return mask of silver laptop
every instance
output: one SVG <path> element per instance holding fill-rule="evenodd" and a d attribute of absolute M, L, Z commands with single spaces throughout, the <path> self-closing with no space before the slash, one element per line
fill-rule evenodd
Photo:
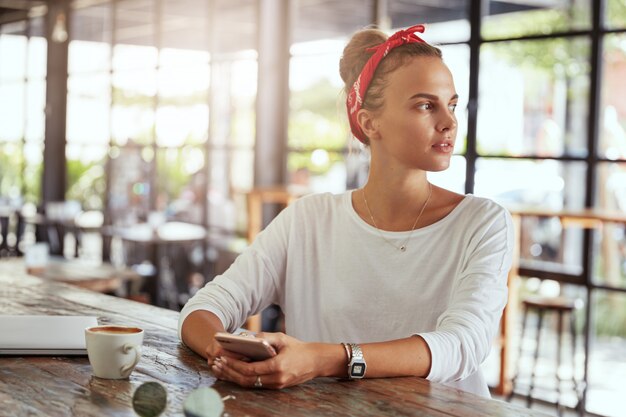
<path fill-rule="evenodd" d="M 89 316 L 31 316 L 26 315 L 12 316 L 0 315 L 0 355 L 86 355 L 86 351 L 84 331 L 87 327 L 98 326 L 97 318 Z"/>

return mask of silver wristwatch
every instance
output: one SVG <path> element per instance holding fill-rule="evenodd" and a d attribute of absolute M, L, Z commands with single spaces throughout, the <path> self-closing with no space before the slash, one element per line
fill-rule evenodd
<path fill-rule="evenodd" d="M 358 344 L 348 344 L 351 352 L 350 359 L 348 366 L 348 375 L 349 379 L 359 379 L 364 378 L 366 370 L 366 363 L 363 354 L 362 350 Z"/>

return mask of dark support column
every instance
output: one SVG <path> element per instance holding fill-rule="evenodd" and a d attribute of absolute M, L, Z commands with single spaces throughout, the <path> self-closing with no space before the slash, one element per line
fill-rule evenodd
<path fill-rule="evenodd" d="M 469 91 L 468 114 L 468 126 L 466 150 L 466 174 L 465 193 L 474 193 L 474 179 L 477 155 L 477 105 L 478 107 L 479 60 L 481 40 L 481 20 L 482 8 L 488 3 L 484 0 L 471 0 L 469 4 L 469 14 L 471 27 L 470 44 L 470 70 Z M 463 138 L 457 138 L 459 141 Z"/>
<path fill-rule="evenodd" d="M 258 85 L 256 109 L 256 135 L 254 181 L 255 186 L 286 185 L 286 170 L 287 122 L 289 107 L 289 61 L 290 33 L 290 2 L 286 0 L 265 0 L 258 3 L 259 10 L 258 43 Z"/>
<path fill-rule="evenodd" d="M 42 189 L 42 203 L 53 201 L 61 201 L 65 200 L 66 182 L 66 159 L 65 155 L 66 133 L 67 76 L 68 72 L 68 42 L 69 36 L 61 37 L 58 30 L 55 37 L 52 36 L 55 24 L 64 24 L 66 33 L 69 29 L 69 0 L 53 0 L 48 2 L 48 13 L 46 17 L 46 36 L 48 41 L 47 58 L 47 70 L 45 120 L 45 132 Z"/>

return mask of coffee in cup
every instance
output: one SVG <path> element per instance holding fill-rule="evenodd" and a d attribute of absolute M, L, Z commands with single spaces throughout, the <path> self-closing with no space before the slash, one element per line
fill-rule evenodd
<path fill-rule="evenodd" d="M 135 327 L 112 325 L 104 325 L 87 328 L 85 332 L 86 344 L 89 361 L 96 377 L 110 379 L 127 379 L 139 361 L 141 356 L 141 349 L 144 333 L 142 329 Z"/>

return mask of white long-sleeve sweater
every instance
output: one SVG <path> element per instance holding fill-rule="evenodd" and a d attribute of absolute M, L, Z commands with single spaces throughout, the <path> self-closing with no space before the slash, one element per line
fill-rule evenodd
<path fill-rule="evenodd" d="M 228 331 L 235 331 L 247 318 L 273 303 L 280 306 L 285 315 L 286 333 L 302 340 L 332 343 L 348 342 L 361 343 L 395 340 L 417 334 L 424 338 L 431 351 L 432 363 L 427 380 L 440 382 L 483 396 L 490 396 L 479 366 L 488 355 L 507 297 L 507 274 L 512 261 L 513 229 L 510 216 L 504 208 L 489 200 L 469 195 L 450 213 L 438 222 L 411 232 L 381 232 L 362 220 L 352 206 L 350 191 L 340 195 L 322 194 L 301 198 L 280 213 L 223 275 L 217 277 L 189 300 L 180 314 L 179 331 L 185 318 L 194 310 L 208 310 L 217 315 Z M 393 247 L 382 238 L 381 234 L 398 247 L 409 237 L 404 253 Z"/>

